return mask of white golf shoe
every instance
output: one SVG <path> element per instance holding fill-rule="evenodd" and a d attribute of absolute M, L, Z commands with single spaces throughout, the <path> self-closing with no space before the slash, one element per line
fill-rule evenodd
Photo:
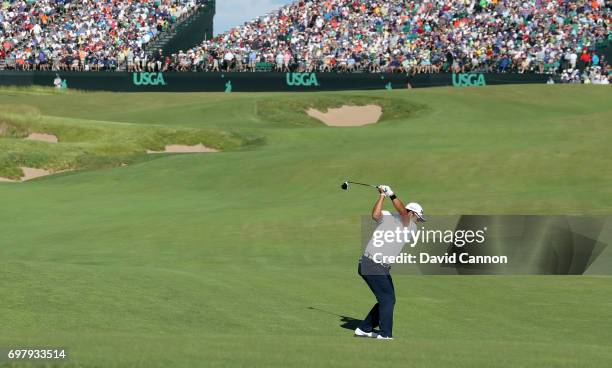
<path fill-rule="evenodd" d="M 360 329 L 361 328 L 356 328 L 354 332 L 354 336 L 357 337 L 362 337 L 377 338 L 378 334 L 374 332 L 366 332 Z"/>
<path fill-rule="evenodd" d="M 393 340 L 393 338 L 391 337 L 385 337 L 381 335 L 377 335 L 376 337 L 377 339 L 388 340 Z"/>

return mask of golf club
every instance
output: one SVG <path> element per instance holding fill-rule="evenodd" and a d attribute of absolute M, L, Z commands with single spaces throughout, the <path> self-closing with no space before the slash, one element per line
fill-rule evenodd
<path fill-rule="evenodd" d="M 346 181 L 341 184 L 341 189 L 344 190 L 348 190 L 349 186 L 349 184 L 353 184 L 357 185 L 373 187 L 374 188 L 378 188 L 376 187 L 378 186 L 364 183 L 350 181 Z"/>

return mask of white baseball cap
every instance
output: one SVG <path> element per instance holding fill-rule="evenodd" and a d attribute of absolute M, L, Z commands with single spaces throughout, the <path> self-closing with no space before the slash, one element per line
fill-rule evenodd
<path fill-rule="evenodd" d="M 413 211 L 421 222 L 425 222 L 426 221 L 423 215 L 423 209 L 421 205 L 415 202 L 410 202 L 412 203 L 409 203 L 404 207 L 408 210 Z"/>

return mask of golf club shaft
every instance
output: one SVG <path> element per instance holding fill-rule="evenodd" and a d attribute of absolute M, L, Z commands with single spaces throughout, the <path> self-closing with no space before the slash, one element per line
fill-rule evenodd
<path fill-rule="evenodd" d="M 372 187 L 374 188 L 377 188 L 377 186 L 369 184 L 356 182 L 350 181 L 348 181 L 349 182 L 347 183 L 360 185 Z"/>

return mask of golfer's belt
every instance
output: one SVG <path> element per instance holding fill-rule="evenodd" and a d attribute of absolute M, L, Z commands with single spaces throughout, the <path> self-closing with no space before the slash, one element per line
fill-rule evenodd
<path fill-rule="evenodd" d="M 384 263 L 378 262 L 374 260 L 374 255 L 372 255 L 367 252 L 366 252 L 362 255 L 367 258 L 376 264 L 377 264 L 389 269 L 391 268 L 391 264 Z"/>

